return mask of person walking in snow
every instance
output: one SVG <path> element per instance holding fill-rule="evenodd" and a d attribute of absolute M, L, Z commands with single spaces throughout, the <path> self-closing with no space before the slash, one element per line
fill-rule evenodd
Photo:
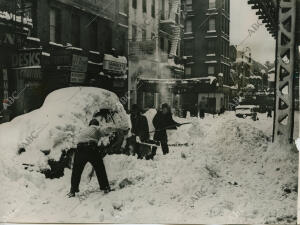
<path fill-rule="evenodd" d="M 111 190 L 109 184 L 102 156 L 99 150 L 98 144 L 100 137 L 104 135 L 101 133 L 98 120 L 92 119 L 89 124 L 89 128 L 83 129 L 79 135 L 78 140 L 77 149 L 75 150 L 75 154 L 72 172 L 71 179 L 71 188 L 69 194 L 68 192 L 68 197 L 74 197 L 76 192 L 79 192 L 79 186 L 81 178 L 82 173 L 87 162 L 91 163 L 96 172 L 100 189 L 107 193 Z"/>
<path fill-rule="evenodd" d="M 169 105 L 165 103 L 165 104 L 162 105 L 162 110 L 157 112 L 157 113 L 153 119 L 153 123 L 155 130 L 154 136 L 154 140 L 158 141 L 162 144 L 161 145 L 164 156 L 165 155 L 169 153 L 168 142 L 168 138 L 166 130 L 169 129 L 177 129 L 177 128 L 180 124 L 176 122 L 173 120 L 171 111 Z M 152 153 L 152 159 L 156 152 L 157 148 L 153 146 Z"/>
<path fill-rule="evenodd" d="M 138 143 L 137 142 L 137 137 L 141 142 L 145 142 L 149 140 L 150 136 L 149 132 L 149 128 L 147 119 L 143 114 L 142 116 L 141 111 L 136 103 L 132 107 L 130 118 L 131 120 L 132 127 L 131 129 L 132 137 L 135 141 L 135 144 L 134 149 L 138 156 L 138 159 L 143 159 L 143 157 L 148 155 L 149 152 L 150 154 L 151 148 L 149 146 Z"/>
<path fill-rule="evenodd" d="M 272 117 L 272 108 L 269 106 L 267 109 L 267 117 L 270 118 Z"/>

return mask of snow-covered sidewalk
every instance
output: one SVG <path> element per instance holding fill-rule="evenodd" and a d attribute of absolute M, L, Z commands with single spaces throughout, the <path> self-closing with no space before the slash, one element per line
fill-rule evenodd
<path fill-rule="evenodd" d="M 208 116 L 202 121 L 196 118 L 186 119 L 180 119 L 180 122 L 192 122 L 192 124 L 184 126 L 177 130 L 169 133 L 170 144 L 177 144 L 188 143 L 188 146 L 170 147 L 170 155 L 162 156 L 160 149 L 154 161 L 138 160 L 134 157 L 130 157 L 123 155 L 111 155 L 104 158 L 111 186 L 117 190 L 105 195 L 99 191 L 96 177 L 89 183 L 87 177 L 90 167 L 86 167 L 82 179 L 79 196 L 71 199 L 66 197 L 70 184 L 71 171 L 65 168 L 65 176 L 59 179 L 45 179 L 44 175 L 34 172 L 28 172 L 7 176 L 9 168 L 0 170 L 1 184 L 0 199 L 1 203 L 0 212 L 1 220 L 15 222 L 78 222 L 147 223 L 211 223 L 230 224 L 296 223 L 297 201 L 298 154 L 284 146 L 276 146 L 270 142 L 272 129 L 272 119 L 268 119 L 265 115 L 259 115 L 260 120 L 255 122 L 251 120 L 236 118 L 232 112 L 215 118 Z"/>

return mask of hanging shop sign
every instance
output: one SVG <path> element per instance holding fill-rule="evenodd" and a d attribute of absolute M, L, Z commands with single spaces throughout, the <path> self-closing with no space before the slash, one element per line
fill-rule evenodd
<path fill-rule="evenodd" d="M 0 28 L 0 46 L 20 46 L 22 42 L 22 36 L 13 34 L 14 33 L 9 33 L 3 32 Z"/>
<path fill-rule="evenodd" d="M 84 56 L 77 55 L 73 54 L 72 57 L 72 63 L 71 70 L 74 71 L 84 73 L 87 71 L 88 61 L 88 57 Z"/>
<path fill-rule="evenodd" d="M 127 61 L 126 57 L 115 57 L 111 55 L 105 54 L 104 56 L 103 65 L 103 69 L 110 72 L 119 74 L 123 75 L 126 74 L 127 62 Z"/>
<path fill-rule="evenodd" d="M 71 72 L 70 78 L 70 82 L 73 83 L 78 83 L 76 84 L 84 83 L 84 82 L 86 78 L 86 74 L 84 73 L 75 72 Z"/>
<path fill-rule="evenodd" d="M 19 80 L 42 80 L 41 67 L 38 67 L 38 66 L 34 68 L 18 68 L 14 69 L 16 76 Z"/>
<path fill-rule="evenodd" d="M 50 59 L 50 65 L 55 66 L 60 66 L 61 68 L 65 68 L 72 71 L 84 73 L 87 71 L 88 63 L 88 57 L 74 54 L 68 54 L 64 55 L 52 55 Z"/>

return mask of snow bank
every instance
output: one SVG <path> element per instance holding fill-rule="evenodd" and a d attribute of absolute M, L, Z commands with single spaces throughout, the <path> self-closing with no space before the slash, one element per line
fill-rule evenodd
<path fill-rule="evenodd" d="M 38 174 L 26 172 L 23 177 L 14 182 L 7 176 L 2 177 L 4 182 L 1 186 L 0 199 L 3 206 L 0 215 L 4 214 L 7 221 L 49 222 L 134 223 L 190 223 L 217 224 L 259 224 L 296 223 L 297 191 L 296 193 L 298 159 L 297 154 L 287 146 L 283 147 L 269 142 L 272 132 L 272 120 L 264 115 L 259 115 L 260 120 L 255 122 L 250 119 L 240 119 L 235 117 L 233 113 L 227 111 L 224 115 L 218 116 L 206 115 L 205 119 L 189 118 L 190 119 L 174 118 L 177 122 L 191 122 L 191 124 L 182 126 L 177 130 L 169 132 L 170 143 L 190 143 L 186 147 L 170 147 L 170 154 L 163 156 L 159 148 L 154 161 L 139 160 L 135 157 L 122 155 L 108 155 L 104 160 L 111 186 L 117 190 L 105 195 L 98 191 L 98 184 L 95 178 L 89 183 L 86 177 L 89 168 L 85 168 L 78 197 L 71 199 L 65 197 L 70 185 L 70 170 L 65 168 L 65 176 L 59 179 L 47 180 Z M 157 111 L 151 110 L 145 113 L 150 122 Z M 12 170 L 10 165 L 6 170 Z"/>
<path fill-rule="evenodd" d="M 30 113 L 17 117 L 12 121 L 0 126 L 0 148 L 1 160 L 11 162 L 13 158 L 23 163 L 37 165 L 41 169 L 47 168 L 47 162 L 50 158 L 56 161 L 60 158 L 62 150 L 70 149 L 76 147 L 78 134 L 83 128 L 87 127 L 94 114 L 101 109 L 109 109 L 117 113 L 111 115 L 115 122 L 107 123 L 100 122 L 101 129 L 128 129 L 129 123 L 125 110 L 114 93 L 98 88 L 76 87 L 57 90 L 49 95 L 41 108 Z M 22 147 L 27 150 L 18 157 L 16 153 Z M 46 151 L 50 153 L 47 156 L 41 151 Z"/>

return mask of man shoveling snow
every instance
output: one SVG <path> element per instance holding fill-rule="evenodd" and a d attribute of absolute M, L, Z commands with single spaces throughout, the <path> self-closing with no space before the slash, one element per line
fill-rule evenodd
<path fill-rule="evenodd" d="M 95 170 L 100 187 L 100 190 L 102 190 L 106 193 L 110 191 L 110 188 L 105 168 L 100 150 L 98 146 L 99 141 L 102 136 L 102 134 L 99 128 L 99 122 L 95 119 L 90 121 L 89 127 L 83 130 L 80 134 L 78 139 L 79 143 L 78 142 L 77 148 L 75 152 L 74 162 L 72 171 L 71 182 L 71 189 L 68 195 L 70 197 L 74 197 L 76 192 L 79 192 L 79 186 L 82 173 L 87 162 L 90 162 Z"/>

